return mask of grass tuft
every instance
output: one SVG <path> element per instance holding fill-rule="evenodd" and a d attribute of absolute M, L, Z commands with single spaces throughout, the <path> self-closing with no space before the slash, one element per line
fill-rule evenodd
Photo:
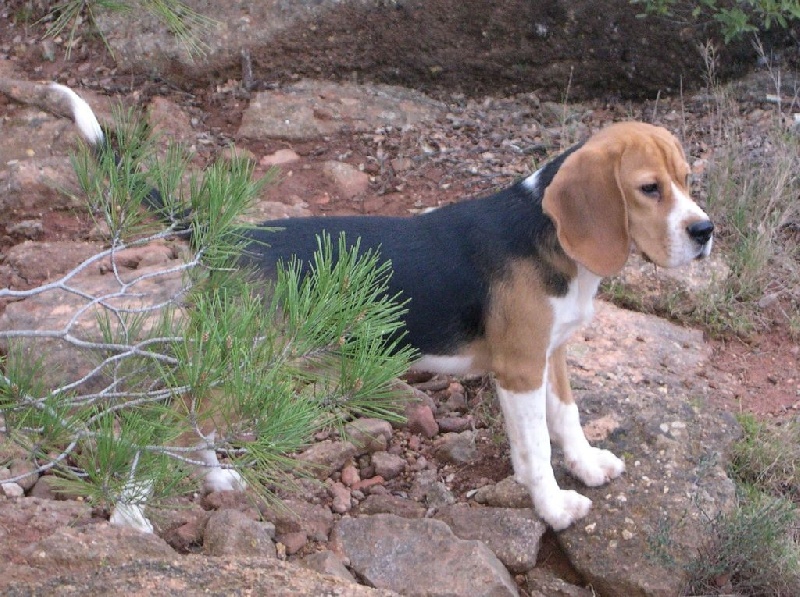
<path fill-rule="evenodd" d="M 800 550 L 793 536 L 797 523 L 797 514 L 794 505 L 786 499 L 768 497 L 753 490 L 732 513 L 718 517 L 712 523 L 709 530 L 709 540 L 690 569 L 692 580 L 686 591 L 685 595 L 738 595 L 787 597 L 800 595 Z"/>
<path fill-rule="evenodd" d="M 800 546 L 798 542 L 798 513 L 795 505 L 800 496 L 800 423 L 795 421 L 779 425 L 762 422 L 751 415 L 742 415 L 739 420 L 743 430 L 743 437 L 734 448 L 729 472 L 738 485 L 739 503 L 732 512 L 722 515 L 710 522 L 707 542 L 689 569 L 691 579 L 685 595 L 722 595 L 727 594 L 790 597 L 800 595 Z"/>
<path fill-rule="evenodd" d="M 731 475 L 740 482 L 767 494 L 785 497 L 800 504 L 800 422 L 793 420 L 779 425 L 758 420 L 753 415 L 744 414 L 738 417 L 744 433 L 742 440 L 735 445 L 732 456 Z"/>

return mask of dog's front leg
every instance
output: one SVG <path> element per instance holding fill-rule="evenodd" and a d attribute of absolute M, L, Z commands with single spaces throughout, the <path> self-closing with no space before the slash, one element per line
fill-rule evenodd
<path fill-rule="evenodd" d="M 544 520 L 556 530 L 564 529 L 587 514 L 591 506 L 591 500 L 574 491 L 560 489 L 555 479 L 551 463 L 551 449 L 547 421 L 547 398 L 546 383 L 546 369 L 541 386 L 527 391 L 511 391 L 504 388 L 498 379 L 497 393 L 504 415 L 516 480 L 526 486 L 530 491 L 536 511 Z"/>
<path fill-rule="evenodd" d="M 593 447 L 588 442 L 581 427 L 578 409 L 571 392 L 566 361 L 566 346 L 562 345 L 554 351 L 550 359 L 546 401 L 547 415 L 547 425 L 550 437 L 555 443 L 563 448 L 566 464 L 571 473 L 588 486 L 599 486 L 621 475 L 625 469 L 624 462 L 609 451 Z"/>

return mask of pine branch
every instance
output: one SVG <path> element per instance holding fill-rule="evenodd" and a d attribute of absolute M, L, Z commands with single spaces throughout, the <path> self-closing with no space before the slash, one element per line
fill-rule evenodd
<path fill-rule="evenodd" d="M 265 293 L 263 280 L 255 285 L 248 272 L 236 272 L 236 261 L 246 243 L 245 230 L 237 223 L 265 182 L 253 182 L 253 165 L 244 159 L 217 162 L 182 186 L 190 156 L 182 148 L 171 145 L 164 160 L 153 160 L 151 132 L 130 112 L 118 112 L 117 155 L 109 151 L 93 157 L 86 148 L 72 160 L 89 207 L 110 228 L 110 247 L 86 260 L 55 281 L 26 291 L 0 290 L 0 298 L 30 299 L 48 292 L 61 293 L 80 302 L 61 329 L 3 330 L 0 336 L 10 344 L 0 375 L 0 410 L 9 438 L 30 452 L 38 474 L 56 473 L 60 489 L 81 493 L 98 504 L 164 497 L 180 490 L 195 466 L 211 466 L 239 471 L 259 495 L 269 498 L 276 486 L 290 487 L 302 472 L 292 454 L 308 445 L 320 428 L 337 427 L 356 416 L 398 417 L 398 398 L 391 389 L 393 379 L 405 369 L 412 353 L 401 345 L 403 305 L 387 293 L 390 265 L 371 252 L 360 252 L 357 240 L 321 238 L 313 263 L 283 265 Z M 157 241 L 186 237 L 186 228 L 191 231 L 190 255 L 180 264 L 146 271 L 128 279 L 120 264 L 125 250 Z M 46 385 L 47 342 L 62 341 L 97 360 L 83 375 Z M 104 260 L 108 262 L 114 289 L 95 293 L 82 288 L 77 277 Z M 148 301 L 139 289 L 146 282 L 178 278 L 182 281 L 169 298 L 132 307 L 131 300 Z M 97 333 L 78 338 L 76 326 L 94 313 Z M 212 465 L 196 456 L 198 450 L 214 450 L 224 461 Z M 145 206 L 171 223 L 156 230 Z M 155 181 L 163 192 L 156 203 L 150 189 Z M 32 360 L 22 343 L 44 356 Z"/>

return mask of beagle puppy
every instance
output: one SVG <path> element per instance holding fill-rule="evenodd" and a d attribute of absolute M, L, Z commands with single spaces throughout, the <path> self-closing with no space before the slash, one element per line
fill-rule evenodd
<path fill-rule="evenodd" d="M 296 257 L 308 264 L 322 232 L 360 242 L 363 249 L 376 249 L 393 267 L 388 291 L 408 299 L 405 340 L 421 354 L 413 368 L 452 374 L 493 373 L 505 421 L 516 480 L 529 489 L 537 513 L 556 530 L 564 529 L 588 513 L 592 502 L 580 493 L 558 487 L 551 464 L 551 441 L 562 447 L 569 471 L 588 486 L 600 486 L 624 473 L 625 463 L 611 452 L 592 447 L 585 438 L 570 387 L 566 359 L 566 343 L 572 333 L 592 318 L 594 297 L 602 278 L 621 271 L 633 246 L 656 265 L 673 268 L 710 255 L 715 225 L 689 195 L 689 167 L 680 144 L 668 130 L 636 121 L 613 124 L 555 158 L 533 174 L 502 191 L 483 198 L 461 202 L 413 217 L 308 217 L 265 222 L 264 228 L 247 231 L 251 242 L 241 261 L 271 277 L 278 261 Z M 89 106 L 68 89 L 74 118 L 88 142 L 97 146 L 103 139 Z"/>

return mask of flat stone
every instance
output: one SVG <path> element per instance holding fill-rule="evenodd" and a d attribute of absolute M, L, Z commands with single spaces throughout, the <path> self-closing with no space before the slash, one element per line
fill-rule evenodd
<path fill-rule="evenodd" d="M 239 136 L 256 139 L 279 138 L 294 140 L 314 139 L 346 130 L 353 132 L 373 132 L 378 128 L 388 126 L 399 127 L 435 119 L 442 110 L 442 104 L 412 90 L 388 85 L 358 85 L 320 81 L 304 80 L 277 90 L 260 92 L 255 95 L 244 112 L 239 130 Z"/>
<path fill-rule="evenodd" d="M 23 488 L 18 484 L 14 482 L 9 482 L 0 484 L 0 491 L 5 497 L 10 498 L 21 498 L 25 496 L 25 492 Z"/>
<path fill-rule="evenodd" d="M 205 509 L 222 510 L 233 509 L 245 513 L 251 520 L 259 520 L 259 513 L 258 509 L 254 504 L 250 496 L 245 491 L 225 490 L 211 492 L 202 497 L 201 504 Z"/>
<path fill-rule="evenodd" d="M 30 491 L 30 497 L 51 500 L 55 500 L 59 497 L 53 488 L 53 482 L 51 476 L 41 476 Z"/>
<path fill-rule="evenodd" d="M 211 556 L 234 555 L 261 556 L 276 556 L 277 552 L 272 539 L 275 535 L 275 527 L 271 523 L 255 521 L 243 513 L 237 510 L 228 509 L 215 512 L 209 519 L 206 525 L 203 542 L 204 552 Z"/>
<path fill-rule="evenodd" d="M 492 484 L 484 486 L 478 489 L 473 498 L 476 502 L 490 506 L 505 508 L 532 508 L 532 503 L 529 491 L 522 485 L 516 482 L 513 477 L 508 477 L 495 484 Z"/>
<path fill-rule="evenodd" d="M 392 436 L 392 428 L 390 423 L 384 420 L 378 419 L 367 418 L 363 419 L 358 419 L 345 425 L 344 430 L 345 436 L 350 442 L 356 446 L 359 454 L 370 453 L 387 449 L 388 443 Z"/>
<path fill-rule="evenodd" d="M 155 96 L 147 107 L 147 120 L 158 135 L 171 141 L 189 145 L 195 143 L 197 136 L 192 126 L 190 117 L 181 105 L 165 97 Z"/>
<path fill-rule="evenodd" d="M 437 458 L 443 462 L 455 464 L 467 464 L 474 461 L 478 458 L 478 451 L 475 444 L 475 433 L 472 431 L 465 431 L 460 433 L 447 433 L 438 438 L 434 444 L 434 450 Z"/>
<path fill-rule="evenodd" d="M 714 410 L 704 397 L 710 390 L 704 377 L 695 375 L 712 353 L 698 331 L 682 328 L 660 319 L 626 311 L 598 301 L 592 334 L 580 337 L 569 346 L 568 361 L 579 365 L 572 368 L 573 387 L 587 427 L 596 418 L 611 418 L 620 425 L 595 445 L 626 457 L 627 473 L 600 488 L 581 487 L 557 465 L 556 476 L 562 486 L 574 487 L 594 501 L 588 516 L 557 535 L 563 551 L 579 574 L 600 594 L 633 596 L 665 596 L 679 594 L 686 581 L 689 563 L 707 538 L 706 520 L 731 509 L 735 503 L 735 489 L 725 470 L 726 454 L 739 434 L 739 426 L 732 415 Z M 636 389 L 621 396 L 617 385 L 606 388 L 600 372 L 614 372 L 624 367 L 629 384 Z"/>
<path fill-rule="evenodd" d="M 437 418 L 437 422 L 442 433 L 460 433 L 470 428 L 473 422 L 471 418 L 467 417 L 443 417 Z"/>
<path fill-rule="evenodd" d="M 164 540 L 151 533 L 144 533 L 131 528 L 111 525 L 105 522 L 76 528 L 68 527 L 57 528 L 52 534 L 41 540 L 28 546 L 23 554 L 34 567 L 46 561 L 49 566 L 77 567 L 83 565 L 103 566 L 125 563 L 134 558 L 174 558 L 178 555 Z"/>
<path fill-rule="evenodd" d="M 287 499 L 277 504 L 262 504 L 261 513 L 264 519 L 274 523 L 278 534 L 284 535 L 288 533 L 302 531 L 315 541 L 326 541 L 333 525 L 333 514 L 328 507 L 318 504 L 313 504 L 297 499 Z"/>
<path fill-rule="evenodd" d="M 335 576 L 321 573 L 295 564 L 268 557 L 225 556 L 214 558 L 199 555 L 173 556 L 168 559 L 132 558 L 121 564 L 105 562 L 96 564 L 90 571 L 83 570 L 52 577 L 42 575 L 37 579 L 14 583 L 3 592 L 6 597 L 22 597 L 32 595 L 57 595 L 61 596 L 102 595 L 188 595 L 194 594 L 227 595 L 242 594 L 244 586 L 252 595 L 277 596 L 399 597 L 399 593 L 359 585 Z"/>
<path fill-rule="evenodd" d="M 430 508 L 439 508 L 455 503 L 455 498 L 452 493 L 444 483 L 438 480 L 438 472 L 435 470 L 424 470 L 417 474 L 412 485 L 409 496 L 422 501 Z"/>
<path fill-rule="evenodd" d="M 15 214 L 16 218 L 38 218 L 45 211 L 60 211 L 72 209 L 85 211 L 86 207 L 80 198 L 80 194 L 75 173 L 69 158 L 65 156 L 53 156 L 13 161 L 0 170 L 0 186 L 5 190 L 0 197 L 0 211 Z M 71 136 L 71 132 L 64 135 Z"/>
<path fill-rule="evenodd" d="M 91 301 L 75 293 L 59 290 L 40 294 L 9 304 L 0 316 L 0 330 L 62 331 L 69 324 L 69 334 L 82 340 L 96 341 L 102 338 L 98 315 L 100 307 L 86 308 Z M 170 269 L 169 264 L 129 269 L 122 263 L 117 271 L 119 277 L 104 270 L 96 263 L 96 268 L 90 267 L 70 280 L 70 286 L 78 289 L 87 296 L 112 296 L 121 290 L 121 281 L 139 280 L 125 295 L 112 298 L 107 302 L 118 308 L 137 309 L 175 299 L 184 287 L 180 272 L 164 273 Z M 19 339 L 17 344 L 25 353 L 43 361 L 43 382 L 55 388 L 85 377 L 96 368 L 95 359 L 76 351 L 73 345 L 58 338 L 32 338 Z M 54 272 L 62 268 L 71 268 L 98 249 L 98 245 L 85 243 L 64 244 L 61 256 L 56 257 L 55 242 L 46 251 L 34 250 L 38 264 L 26 258 L 25 267 L 32 271 Z M 108 382 L 99 375 L 87 379 L 78 389 L 82 391 L 101 389 Z M 146 334 L 156 325 L 158 317 L 143 320 L 140 333 Z M 22 245 L 16 245 L 14 259 L 22 259 Z M 112 318 L 112 333 L 118 332 Z M 5 340 L 0 339 L 0 347 L 5 346 Z M 175 257 L 173 266 L 181 262 Z M 38 275 L 31 275 L 31 279 L 38 279 Z M 23 245 L 39 244 L 27 242 Z"/>
<path fill-rule="evenodd" d="M 335 185 L 337 190 L 342 197 L 348 199 L 352 199 L 366 192 L 369 187 L 369 176 L 349 164 L 333 160 L 329 160 L 323 163 L 323 174 L 329 178 Z"/>
<path fill-rule="evenodd" d="M 68 241 L 27 241 L 9 248 L 6 254 L 6 262 L 23 277 L 29 279 L 48 279 L 65 274 L 84 260 L 102 251 L 104 247 L 101 243 Z"/>
<path fill-rule="evenodd" d="M 339 470 L 350 460 L 356 455 L 357 451 L 354 445 L 348 441 L 336 441 L 326 440 L 313 445 L 297 456 L 297 459 L 310 465 L 310 471 L 319 479 L 325 479 L 335 472 Z"/>
<path fill-rule="evenodd" d="M 533 597 L 595 597 L 597 593 L 589 589 L 571 584 L 557 577 L 547 570 L 539 568 L 535 568 L 527 572 L 526 576 L 527 588 Z"/>
<path fill-rule="evenodd" d="M 358 505 L 358 513 L 362 515 L 385 514 L 391 514 L 406 518 L 421 518 L 425 516 L 426 510 L 425 506 L 415 501 L 388 494 L 371 494 L 363 501 Z"/>
<path fill-rule="evenodd" d="M 307 556 L 299 560 L 302 565 L 312 570 L 337 577 L 355 584 L 356 580 L 347 569 L 339 558 L 331 551 L 324 550 Z"/>
<path fill-rule="evenodd" d="M 270 220 L 277 220 L 295 217 L 306 217 L 312 215 L 307 202 L 298 199 L 291 203 L 260 199 L 256 202 L 252 209 L 241 217 L 241 223 L 258 224 Z"/>
<path fill-rule="evenodd" d="M 448 525 L 457 537 L 464 539 L 471 539 L 483 541 L 513 574 L 522 574 L 533 568 L 536 564 L 541 538 L 546 530 L 546 526 L 532 509 L 498 508 L 474 508 L 462 505 L 443 508 L 438 511 L 435 517 Z"/>
<path fill-rule="evenodd" d="M 372 586 L 399 591 L 413 595 L 441 596 L 467 595 L 471 597 L 494 596 L 517 596 L 518 592 L 513 580 L 501 563 L 482 542 L 465 540 L 457 538 L 445 523 L 430 519 L 408 519 L 390 515 L 379 515 L 367 517 L 343 519 L 335 526 L 332 536 L 333 549 L 348 558 L 354 571 Z"/>
<path fill-rule="evenodd" d="M 308 543 L 308 535 L 303 531 L 297 531 L 283 534 L 276 537 L 276 541 L 283 545 L 287 555 L 292 555 L 300 551 Z"/>
<path fill-rule="evenodd" d="M 300 160 L 300 156 L 295 151 L 291 149 L 284 148 L 276 151 L 269 155 L 263 156 L 259 161 L 260 165 L 269 167 L 282 165 L 292 163 Z"/>

